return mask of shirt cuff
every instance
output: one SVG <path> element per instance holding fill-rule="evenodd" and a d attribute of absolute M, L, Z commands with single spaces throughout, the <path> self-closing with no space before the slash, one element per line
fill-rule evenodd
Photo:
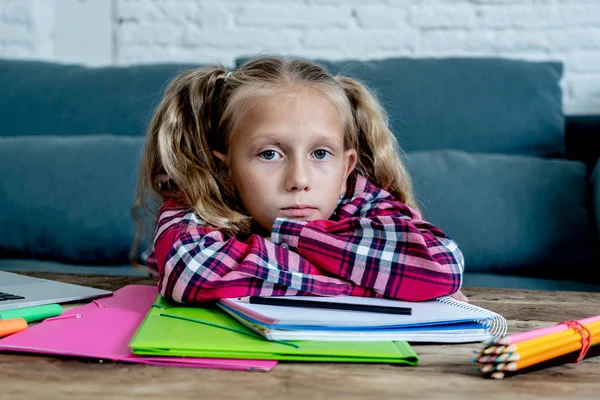
<path fill-rule="evenodd" d="M 301 231 L 308 222 L 308 221 L 299 220 L 283 218 L 277 218 L 273 225 L 271 235 L 271 241 L 276 244 L 281 245 L 287 245 L 288 248 L 294 249 L 298 248 Z"/>

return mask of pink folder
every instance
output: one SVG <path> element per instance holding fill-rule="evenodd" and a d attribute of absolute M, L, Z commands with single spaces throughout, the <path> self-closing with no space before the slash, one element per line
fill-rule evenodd
<path fill-rule="evenodd" d="M 112 296 L 99 299 L 86 305 L 74 308 L 57 317 L 48 319 L 25 330 L 9 336 L 0 340 L 0 351 L 5 351 L 79 357 L 135 363 L 168 366 L 269 371 L 275 367 L 277 361 L 265 360 L 219 359 L 177 357 L 141 356 L 131 354 L 128 343 L 147 314 L 158 294 L 156 286 L 130 285 L 114 292 Z"/>

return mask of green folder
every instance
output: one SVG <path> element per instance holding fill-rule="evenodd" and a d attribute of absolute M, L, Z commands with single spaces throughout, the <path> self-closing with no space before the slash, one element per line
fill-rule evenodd
<path fill-rule="evenodd" d="M 129 344 L 134 354 L 160 356 L 180 356 L 214 358 L 255 359 L 338 362 L 390 363 L 414 365 L 418 364 L 418 356 L 406 341 L 369 342 L 361 341 L 354 342 L 316 341 L 268 341 L 251 331 L 215 306 L 199 307 L 186 307 L 167 301 L 159 295 Z"/>

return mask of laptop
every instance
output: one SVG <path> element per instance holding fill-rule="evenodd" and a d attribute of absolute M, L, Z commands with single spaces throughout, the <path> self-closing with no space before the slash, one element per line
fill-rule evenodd
<path fill-rule="evenodd" d="M 55 281 L 20 275 L 18 274 L 0 271 L 0 311 L 47 304 L 51 304 L 64 303 L 88 299 L 92 299 L 112 294 L 111 291 L 103 290 Z"/>

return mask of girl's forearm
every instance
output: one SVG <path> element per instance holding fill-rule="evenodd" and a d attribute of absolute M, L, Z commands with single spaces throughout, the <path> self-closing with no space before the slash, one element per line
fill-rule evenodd
<path fill-rule="evenodd" d="M 460 251 L 454 242 L 434 228 L 430 230 L 418 228 L 405 218 L 386 216 L 373 218 L 351 218 L 340 221 L 301 221 L 278 219 L 275 224 L 273 237 L 276 243 L 286 243 L 303 257 L 319 268 L 348 280 L 359 286 L 373 290 L 381 296 L 406 300 L 425 300 L 455 293 L 461 286 L 464 261 Z"/>

